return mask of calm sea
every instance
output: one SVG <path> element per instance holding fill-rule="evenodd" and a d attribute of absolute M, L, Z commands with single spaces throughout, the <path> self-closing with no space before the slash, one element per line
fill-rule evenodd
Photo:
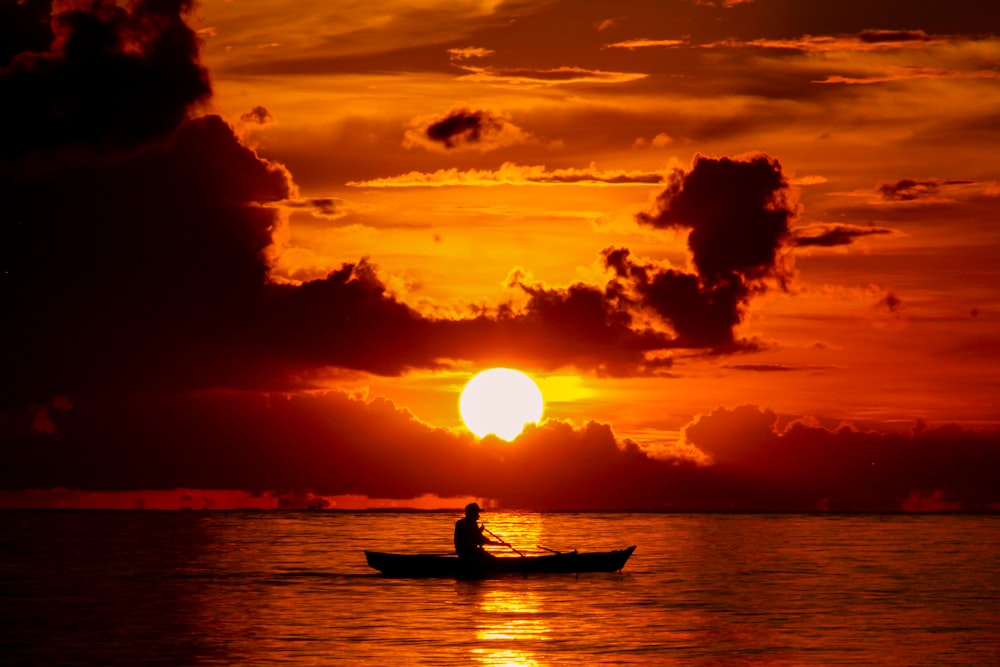
<path fill-rule="evenodd" d="M 577 513 L 484 515 L 491 530 L 521 548 L 598 550 L 637 544 L 636 552 L 621 574 L 519 576 L 483 581 L 385 579 L 367 568 L 362 550 L 449 551 L 453 513 L 0 511 L 0 663 L 19 666 L 274 665 L 533 665 L 656 664 L 883 665 L 1000 664 L 1000 516 L 857 516 Z"/>

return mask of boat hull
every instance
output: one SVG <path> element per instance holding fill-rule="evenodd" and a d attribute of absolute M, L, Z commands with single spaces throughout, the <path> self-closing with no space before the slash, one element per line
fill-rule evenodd
<path fill-rule="evenodd" d="M 510 574 L 540 574 L 600 572 L 617 572 L 623 568 L 636 547 L 632 546 L 625 549 L 603 552 L 579 553 L 575 552 L 517 557 L 502 556 L 473 559 L 465 559 L 452 556 L 425 554 L 398 554 L 370 551 L 364 551 L 369 566 L 386 576 L 414 578 L 438 577 L 447 578 L 480 578 Z"/>

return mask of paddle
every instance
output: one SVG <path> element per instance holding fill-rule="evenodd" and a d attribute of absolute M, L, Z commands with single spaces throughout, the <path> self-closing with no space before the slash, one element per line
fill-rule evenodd
<path fill-rule="evenodd" d="M 541 545 L 536 545 L 537 548 L 559 555 L 567 554 L 568 555 L 577 553 L 577 549 L 574 549 L 570 552 L 557 550 Z"/>
<path fill-rule="evenodd" d="M 516 553 L 521 557 L 525 557 L 525 554 L 521 552 L 501 538 L 500 538 L 483 525 L 482 524 L 482 529 L 497 541 L 501 545 L 505 546 L 509 548 Z"/>

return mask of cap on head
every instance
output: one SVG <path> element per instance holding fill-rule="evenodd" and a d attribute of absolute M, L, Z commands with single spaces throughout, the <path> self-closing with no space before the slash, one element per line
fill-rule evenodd
<path fill-rule="evenodd" d="M 477 503 L 474 502 L 469 504 L 465 507 L 465 515 L 468 517 L 478 517 L 481 511 L 481 509 Z"/>

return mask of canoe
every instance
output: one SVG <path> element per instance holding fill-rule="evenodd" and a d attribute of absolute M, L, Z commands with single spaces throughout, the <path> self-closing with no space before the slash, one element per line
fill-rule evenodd
<path fill-rule="evenodd" d="M 364 551 L 368 565 L 386 576 L 416 578 L 433 577 L 456 578 L 479 578 L 509 574 L 612 572 L 621 571 L 636 547 L 631 546 L 625 549 L 602 552 L 575 552 L 519 556 L 500 556 L 472 559 L 461 559 L 456 556 L 425 554 L 400 554 L 371 551 Z"/>

